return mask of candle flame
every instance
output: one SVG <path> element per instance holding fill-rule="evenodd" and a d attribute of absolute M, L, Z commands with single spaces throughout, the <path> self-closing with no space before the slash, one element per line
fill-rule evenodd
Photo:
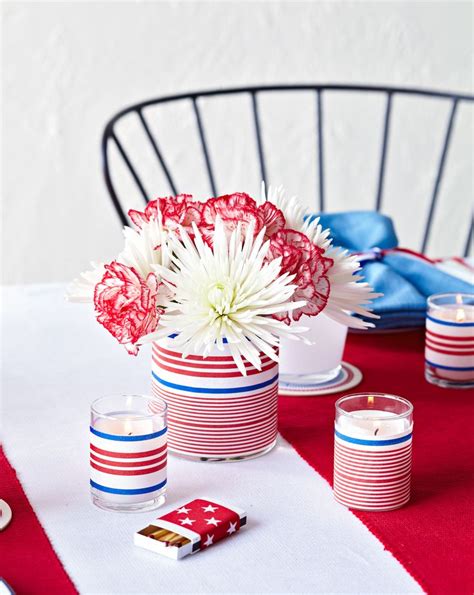
<path fill-rule="evenodd" d="M 464 302 L 462 300 L 462 296 L 461 294 L 457 294 L 456 297 L 456 303 L 460 305 Z"/>
<path fill-rule="evenodd" d="M 367 400 L 367 404 L 369 407 L 373 407 L 374 403 L 374 396 L 370 395 Z"/>
<path fill-rule="evenodd" d="M 464 322 L 466 317 L 465 311 L 462 309 L 458 309 L 456 312 L 456 322 Z"/>

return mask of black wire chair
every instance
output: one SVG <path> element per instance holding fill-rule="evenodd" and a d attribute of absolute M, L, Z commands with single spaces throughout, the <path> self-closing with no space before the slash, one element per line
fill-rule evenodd
<path fill-rule="evenodd" d="M 324 212 L 326 205 L 325 190 L 324 101 L 325 93 L 329 91 L 346 92 L 363 92 L 371 94 L 383 94 L 386 101 L 385 105 L 374 209 L 381 212 L 383 201 L 384 182 L 391 131 L 391 121 L 393 98 L 398 95 L 425 97 L 450 101 L 450 108 L 436 172 L 433 177 L 433 185 L 420 246 L 421 253 L 426 251 L 429 239 L 448 153 L 453 134 L 453 126 L 460 102 L 474 102 L 474 96 L 464 94 L 409 88 L 346 85 L 332 84 L 301 84 L 299 85 L 277 85 L 244 87 L 202 91 L 162 97 L 141 102 L 121 110 L 106 124 L 102 138 L 102 150 L 103 172 L 107 188 L 120 221 L 124 225 L 129 224 L 111 175 L 110 144 L 114 143 L 117 150 L 145 203 L 151 198 L 165 195 L 170 192 L 174 195 L 179 194 L 179 188 L 166 160 L 161 147 L 144 112 L 145 108 L 179 101 L 188 100 L 194 116 L 198 136 L 212 196 L 218 196 L 216 180 L 204 123 L 199 102 L 200 98 L 245 94 L 251 98 L 256 154 L 259 164 L 261 179 L 267 184 L 268 180 L 260 114 L 259 99 L 263 94 L 278 92 L 313 91 L 317 118 L 314 134 L 317 152 L 319 212 Z M 116 132 L 117 123 L 132 112 L 137 115 L 152 150 L 167 181 L 169 189 L 157 188 L 151 196 L 146 192 L 144 184 L 132 162 L 129 154 Z M 464 255 L 468 254 L 473 231 L 472 218 L 465 243 Z"/>

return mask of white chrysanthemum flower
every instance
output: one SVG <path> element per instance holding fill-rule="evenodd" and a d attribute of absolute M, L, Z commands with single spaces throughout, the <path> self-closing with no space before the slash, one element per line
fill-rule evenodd
<path fill-rule="evenodd" d="M 308 218 L 311 214 L 309 210 L 301 205 L 296 197 L 287 198 L 282 186 L 275 188 L 269 187 L 266 195 L 265 186 L 262 182 L 261 202 L 268 200 L 277 206 L 283 213 L 287 222 L 287 226 L 306 235 L 311 242 L 324 249 L 324 256 L 333 259 L 334 263 L 327 273 L 330 284 L 330 291 L 327 303 L 323 311 L 329 317 L 349 327 L 361 329 L 374 327 L 374 324 L 351 314 L 355 314 L 368 318 L 378 319 L 380 317 L 372 312 L 369 307 L 372 300 L 384 294 L 374 292 L 368 283 L 362 282 L 363 277 L 355 274 L 362 269 L 357 259 L 346 250 L 333 247 L 329 229 L 323 229 L 318 218 Z"/>
<path fill-rule="evenodd" d="M 129 267 L 133 267 L 142 278 L 146 279 L 150 273 L 154 273 L 154 265 L 160 265 L 169 266 L 169 254 L 167 248 L 167 232 L 163 230 L 160 220 L 156 218 L 144 223 L 141 229 L 136 230 L 126 226 L 122 229 L 125 239 L 124 249 L 117 257 L 116 261 Z M 93 302 L 95 286 L 101 281 L 105 272 L 104 263 L 91 263 L 94 268 L 81 274 L 79 278 L 75 279 L 68 288 L 66 296 L 70 302 Z"/>
<path fill-rule="evenodd" d="M 173 300 L 160 320 L 161 330 L 144 337 L 141 341 L 150 341 L 173 333 L 177 334 L 172 343 L 182 349 L 184 356 L 197 352 L 206 357 L 215 349 L 222 350 L 226 342 L 239 370 L 246 375 L 243 358 L 261 370 L 260 352 L 278 362 L 277 348 L 280 336 L 306 330 L 302 328 L 289 327 L 271 316 L 275 314 L 303 306 L 305 302 L 290 302 L 295 286 L 291 284 L 293 276 L 280 273 L 280 258 L 266 264 L 265 259 L 270 244 L 263 241 L 264 229 L 255 238 L 253 225 L 249 226 L 244 236 L 240 223 L 228 239 L 224 227 L 219 217 L 216 222 L 212 248 L 205 243 L 197 227 L 193 225 L 194 239 L 190 238 L 184 229 L 180 229 L 180 239 L 173 234 L 170 239 L 171 269 L 155 265 L 155 269 L 174 293 Z"/>

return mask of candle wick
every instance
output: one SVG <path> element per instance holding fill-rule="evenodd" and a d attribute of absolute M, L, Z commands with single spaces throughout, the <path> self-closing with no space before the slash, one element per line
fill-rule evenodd
<path fill-rule="evenodd" d="M 130 432 L 129 431 L 128 436 L 131 436 L 132 434 L 132 432 Z"/>
<path fill-rule="evenodd" d="M 377 434 L 379 430 L 379 428 L 377 428 L 374 433 L 374 435 L 378 435 Z"/>

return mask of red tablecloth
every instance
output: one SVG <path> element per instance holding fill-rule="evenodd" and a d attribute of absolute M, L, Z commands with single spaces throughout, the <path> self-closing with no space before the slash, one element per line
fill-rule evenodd
<path fill-rule="evenodd" d="M 344 359 L 360 368 L 364 376 L 362 383 L 350 392 L 371 391 L 397 394 L 410 400 L 414 406 L 413 482 L 411 503 L 400 510 L 381 513 L 354 511 L 356 515 L 402 564 L 427 592 L 434 594 L 474 593 L 473 540 L 474 530 L 473 493 L 473 454 L 472 425 L 474 421 L 474 390 L 441 389 L 426 382 L 424 378 L 424 332 L 415 331 L 407 333 L 351 335 L 348 341 Z M 280 397 L 280 433 L 293 445 L 303 458 L 331 483 L 333 471 L 333 441 L 334 403 L 340 394 L 323 397 Z"/>
<path fill-rule="evenodd" d="M 54 551 L 28 500 L 14 471 L 0 446 L 0 496 L 9 504 L 13 511 L 13 517 L 11 522 L 4 531 L 0 533 L 0 578 L 5 579 L 17 595 L 69 595 L 77 592 L 74 586 Z M 26 541 L 29 547 L 24 547 Z"/>

